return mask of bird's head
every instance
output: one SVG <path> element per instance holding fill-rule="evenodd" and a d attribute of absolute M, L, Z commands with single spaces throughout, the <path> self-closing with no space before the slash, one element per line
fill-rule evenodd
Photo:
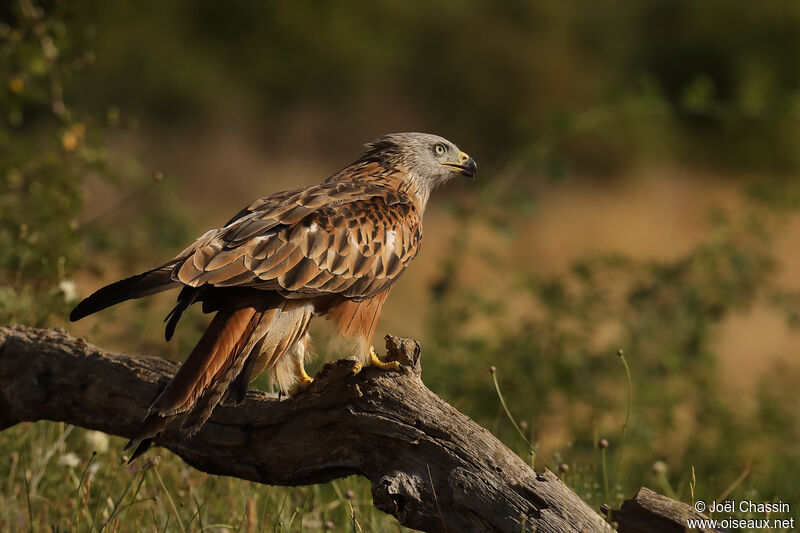
<path fill-rule="evenodd" d="M 475 179 L 477 165 L 473 159 L 451 142 L 439 136 L 425 133 L 408 132 L 388 134 L 366 145 L 367 149 L 366 157 L 376 159 L 386 165 L 400 170 L 422 201 L 423 206 L 427 202 L 430 192 L 443 183 L 455 177 L 464 176 Z"/>

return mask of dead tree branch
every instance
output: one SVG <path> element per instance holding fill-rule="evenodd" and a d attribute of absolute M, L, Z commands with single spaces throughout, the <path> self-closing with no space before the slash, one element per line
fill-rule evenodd
<path fill-rule="evenodd" d="M 643 487 L 638 492 L 635 497 L 623 502 L 620 509 L 611 511 L 612 521 L 617 522 L 619 531 L 623 533 L 681 533 L 688 530 L 688 519 L 700 520 L 709 518 L 698 512 L 689 505 L 674 500 Z M 707 533 L 714 533 L 715 529 L 698 527 L 691 530 Z"/>
<path fill-rule="evenodd" d="M 245 403 L 237 407 L 220 407 L 198 435 L 185 441 L 174 429 L 167 429 L 158 442 L 198 470 L 275 485 L 298 485 L 323 482 L 356 473 L 371 480 L 374 506 L 395 516 L 405 526 L 431 532 L 502 531 L 570 532 L 611 530 L 604 520 L 548 470 L 538 475 L 491 434 L 428 390 L 420 379 L 419 344 L 387 336 L 388 356 L 404 365 L 398 373 L 367 369 L 354 376 L 350 360 L 327 364 L 308 391 L 280 402 L 264 393 L 250 390 Z M 126 437 L 132 435 L 157 392 L 175 372 L 179 364 L 159 358 L 112 353 L 58 331 L 18 327 L 0 327 L 0 430 L 24 421 L 48 420 L 61 421 Z"/>

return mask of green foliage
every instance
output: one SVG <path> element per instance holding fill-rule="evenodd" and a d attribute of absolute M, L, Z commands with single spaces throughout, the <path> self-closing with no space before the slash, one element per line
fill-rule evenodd
<path fill-rule="evenodd" d="M 435 365 L 426 365 L 426 383 L 488 428 L 498 425 L 498 400 L 487 370 L 493 366 L 511 413 L 529 429 L 528 440 L 535 442 L 554 434 L 538 452 L 539 464 L 553 468 L 563 461 L 585 467 L 569 483 L 586 488 L 586 496 L 600 503 L 615 503 L 649 481 L 652 464 L 673 465 L 666 487 L 686 499 L 686 478 L 691 464 L 702 479 L 702 495 L 718 497 L 741 471 L 753 472 L 738 490 L 757 494 L 759 498 L 798 501 L 800 494 L 789 486 L 799 475 L 796 449 L 790 436 L 800 429 L 800 414 L 786 395 L 792 389 L 785 377 L 766 376 L 757 409 L 748 408 L 722 390 L 713 344 L 720 323 L 731 314 L 750 310 L 758 303 L 770 305 L 790 323 L 796 322 L 798 295 L 775 284 L 772 239 L 786 224 L 785 202 L 769 202 L 757 196 L 747 208 L 731 213 L 718 210 L 711 218 L 711 229 L 703 242 L 682 256 L 670 261 L 638 260 L 614 254 L 577 260 L 567 272 L 544 276 L 531 269 L 510 270 L 498 261 L 503 252 L 483 253 L 473 237 L 495 208 L 482 203 L 477 211 L 462 212 L 461 227 L 442 266 L 440 282 L 434 283 L 426 352 Z M 633 419 L 621 457 L 627 393 L 625 372 L 615 355 L 623 347 L 633 372 Z M 593 467 L 598 436 L 608 437 L 619 468 L 609 473 Z M 501 275 L 475 285 L 469 271 L 477 260 Z M 511 424 L 500 424 L 495 430 L 522 453 L 527 452 Z M 616 485 L 612 500 L 600 490 L 603 475 L 609 475 Z M 770 186 L 785 191 L 784 199 L 795 185 L 777 183 Z M 508 241 L 504 232 L 494 242 Z"/>
<path fill-rule="evenodd" d="M 180 0 L 168 3 L 146 0 L 132 4 L 93 1 L 70 19 L 76 34 L 93 33 L 105 53 L 97 56 L 98 67 L 79 81 L 79 95 L 87 104 L 132 106 L 162 128 L 209 119 L 219 114 L 250 116 L 269 137 L 278 140 L 296 129 L 296 114 L 304 116 L 304 134 L 323 140 L 314 147 L 341 154 L 357 139 L 406 126 L 437 131 L 467 147 L 484 161 L 501 161 L 549 131 L 552 115 L 569 116 L 600 101 L 635 107 L 657 90 L 663 112 L 635 116 L 618 128 L 572 139 L 566 153 L 583 169 L 608 172 L 642 155 L 652 154 L 708 163 L 737 171 L 768 168 L 790 171 L 800 168 L 797 149 L 800 84 L 795 53 L 800 47 L 800 8 L 795 2 L 777 1 L 766 6 L 748 1 L 603 0 L 586 5 L 566 2 L 522 1 L 501 3 L 485 0 L 458 2 L 355 1 L 342 4 L 312 2 L 224 2 Z"/>
<path fill-rule="evenodd" d="M 43 324 L 51 312 L 63 312 L 67 306 L 64 282 L 80 258 L 78 220 L 82 207 L 82 177 L 102 164 L 103 159 L 91 132 L 87 132 L 85 117 L 67 107 L 63 100 L 63 80 L 86 59 L 70 57 L 65 28 L 58 20 L 43 18 L 39 10 L 23 1 L 11 24 L 0 25 L 0 79 L 7 80 L 0 89 L 0 238 L 0 299 L 3 321 L 20 320 L 28 323 Z"/>
<path fill-rule="evenodd" d="M 0 22 L 0 79 L 7 81 L 0 88 L 0 323 L 18 322 L 39 326 L 48 324 L 53 316 L 64 316 L 75 302 L 76 295 L 71 276 L 80 267 L 87 267 L 85 243 L 109 249 L 125 249 L 131 254 L 142 248 L 155 249 L 162 243 L 172 245 L 183 237 L 185 226 L 163 186 L 157 192 L 150 190 L 155 182 L 134 166 L 110 159 L 104 144 L 104 123 L 64 98 L 69 85 L 94 59 L 94 52 L 75 49 L 64 20 L 63 7 L 58 6 L 46 12 L 25 0 L 11 8 L 10 17 Z M 125 241 L 111 235 L 112 229 L 98 224 L 98 219 L 81 221 L 87 189 L 92 180 L 110 183 L 123 191 L 135 189 L 149 200 L 146 223 L 128 234 Z M 120 219 L 114 211 L 121 203 L 100 216 Z M 114 124 L 119 110 L 110 110 L 107 120 Z"/>

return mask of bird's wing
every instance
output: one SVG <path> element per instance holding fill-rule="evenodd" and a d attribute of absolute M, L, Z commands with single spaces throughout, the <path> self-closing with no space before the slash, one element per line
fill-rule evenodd
<path fill-rule="evenodd" d="M 299 190 L 283 192 L 256 201 L 224 227 L 207 233 L 176 257 L 172 277 L 188 286 L 247 287 L 275 290 L 287 297 L 306 297 L 325 294 L 338 294 L 355 299 L 368 298 L 387 289 L 418 253 L 421 242 L 421 220 L 418 210 L 405 194 L 382 184 L 358 181 L 328 182 Z"/>

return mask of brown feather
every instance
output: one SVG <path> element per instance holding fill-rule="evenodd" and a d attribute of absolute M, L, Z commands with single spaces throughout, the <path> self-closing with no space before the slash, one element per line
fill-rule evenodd
<path fill-rule="evenodd" d="M 284 243 L 273 234 L 270 234 L 254 239 L 254 245 L 251 249 L 251 258 L 257 260 L 262 260 L 276 253 L 276 251 L 280 249 Z M 258 261 L 251 261 L 251 264 L 254 264 Z"/>
<path fill-rule="evenodd" d="M 296 248 L 293 248 L 290 254 L 278 262 L 266 261 L 256 269 L 256 273 L 261 280 L 274 280 L 296 265 L 299 261 L 303 260 L 304 256 L 300 250 Z"/>
<path fill-rule="evenodd" d="M 233 228 L 226 233 L 228 242 L 239 242 L 248 240 L 258 235 L 263 234 L 278 224 L 277 220 L 273 218 L 252 218 L 230 227 Z"/>
<path fill-rule="evenodd" d="M 308 253 L 308 257 L 315 260 L 318 264 L 321 262 L 316 260 L 322 257 L 328 251 L 330 244 L 330 235 L 323 231 L 318 231 L 315 236 Z"/>
<path fill-rule="evenodd" d="M 371 344 L 383 304 L 388 296 L 389 289 L 373 297 L 358 302 L 351 300 L 344 299 L 328 311 L 327 316 L 334 324 L 342 335 L 348 338 L 360 337 L 366 340 L 367 345 Z"/>
<path fill-rule="evenodd" d="M 329 251 L 329 255 L 326 266 L 328 271 L 337 276 L 345 273 L 349 270 L 348 257 L 334 251 Z"/>
<path fill-rule="evenodd" d="M 313 315 L 313 311 L 306 300 L 286 300 L 270 325 L 269 332 L 265 337 L 259 355 L 253 366 L 253 377 L 257 376 L 264 370 L 273 368 L 285 351 L 295 343 L 304 334 Z"/>
<path fill-rule="evenodd" d="M 186 260 L 178 269 L 176 274 L 173 276 L 186 285 L 190 285 L 196 279 L 203 274 L 203 271 L 195 266 L 194 260 Z"/>
<path fill-rule="evenodd" d="M 227 391 L 231 383 L 240 373 L 246 362 L 248 353 L 242 353 L 264 312 L 254 312 L 232 349 L 228 352 L 222 365 L 216 372 L 208 385 L 201 390 L 181 426 L 188 436 L 194 435 L 207 420 L 222 397 Z"/>
<path fill-rule="evenodd" d="M 214 255 L 202 268 L 206 271 L 213 271 L 230 264 L 242 257 L 246 250 L 241 247 L 235 247 L 237 248 L 223 250 Z"/>
<path fill-rule="evenodd" d="M 232 262 L 215 270 L 207 271 L 193 280 L 189 285 L 197 286 L 205 284 L 226 286 L 225 282 L 241 274 L 246 273 L 251 274 L 245 265 L 242 257 Z"/>
<path fill-rule="evenodd" d="M 301 220 L 313 210 L 312 208 L 300 205 L 297 205 L 286 211 L 280 215 L 279 219 L 282 224 L 290 225 L 295 224 Z"/>
<path fill-rule="evenodd" d="M 370 270 L 375 262 L 375 257 L 371 255 L 370 256 L 364 255 L 358 255 L 353 258 L 353 262 L 351 266 L 351 272 L 353 277 L 360 278 L 364 277 L 366 273 Z"/>
<path fill-rule="evenodd" d="M 306 282 L 305 286 L 309 288 L 315 289 L 319 289 L 328 281 L 333 278 L 333 274 L 325 270 L 319 270 L 317 275 L 312 279 Z"/>
<path fill-rule="evenodd" d="M 255 308 L 247 307 L 233 311 L 219 311 L 214 318 L 193 350 L 176 375 L 160 395 L 151 404 L 150 411 L 163 416 L 173 415 L 190 409 L 198 395 L 210 382 L 223 365 L 255 313 Z"/>
<path fill-rule="evenodd" d="M 249 269 L 246 269 L 238 274 L 237 274 L 220 281 L 215 281 L 214 284 L 217 287 L 232 287 L 248 285 L 255 277 Z"/>
<path fill-rule="evenodd" d="M 223 243 L 219 241 L 215 242 L 200 248 L 195 252 L 192 258 L 192 262 L 195 268 L 199 270 L 203 270 L 213 257 L 221 251 L 223 247 Z"/>
<path fill-rule="evenodd" d="M 260 271 L 266 271 L 287 258 L 296 251 L 295 247 L 287 245 L 286 241 L 279 238 L 284 236 L 283 231 L 272 238 L 272 243 L 266 247 L 267 255 L 261 261 L 253 261 L 251 266 L 256 272 Z"/>
<path fill-rule="evenodd" d="M 310 259 L 303 259 L 294 267 L 278 277 L 278 282 L 285 290 L 297 290 L 305 287 L 308 282 L 316 277 L 320 272 L 319 267 Z"/>
<path fill-rule="evenodd" d="M 253 368 L 264 341 L 264 337 L 260 337 L 246 357 L 244 366 L 239 374 L 231 384 L 227 392 L 226 397 L 222 399 L 222 404 L 228 406 L 241 404 L 245 399 L 248 387 L 253 378 Z"/>

